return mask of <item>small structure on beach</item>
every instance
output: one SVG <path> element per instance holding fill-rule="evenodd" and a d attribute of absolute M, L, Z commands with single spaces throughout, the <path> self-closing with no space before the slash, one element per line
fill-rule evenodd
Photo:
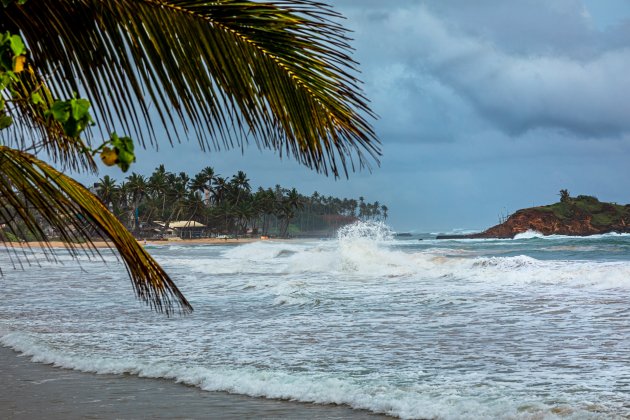
<path fill-rule="evenodd" d="M 170 235 L 178 237 L 182 239 L 190 239 L 201 238 L 205 236 L 206 229 L 206 225 L 192 220 L 186 221 L 173 221 L 169 223 L 167 228 L 167 223 L 160 221 L 154 221 L 153 223 L 164 228 L 166 227 L 165 232 L 171 233 Z"/>

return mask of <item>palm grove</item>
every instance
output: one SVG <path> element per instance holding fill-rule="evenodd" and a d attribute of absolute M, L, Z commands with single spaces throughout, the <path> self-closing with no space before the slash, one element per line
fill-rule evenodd
<path fill-rule="evenodd" d="M 378 202 L 366 203 L 362 196 L 358 199 L 340 198 L 322 195 L 316 192 L 308 196 L 302 195 L 294 188 L 289 189 L 279 186 L 253 189 L 247 176 L 242 170 L 229 177 L 220 176 L 210 167 L 206 167 L 192 177 L 183 172 L 177 174 L 167 171 L 164 165 L 159 165 L 148 178 L 134 172 L 118 184 L 111 176 L 105 176 L 94 184 L 94 191 L 100 199 L 136 237 L 162 237 L 171 222 L 179 220 L 199 222 L 206 227 L 200 232 L 202 236 L 213 236 L 219 234 L 229 234 L 237 236 L 247 234 L 284 237 L 291 236 L 323 236 L 333 234 L 338 227 L 359 220 L 387 220 L 389 207 Z"/>
<path fill-rule="evenodd" d="M 50 256 L 56 252 L 50 246 L 44 226 L 51 226 L 73 256 L 83 251 L 94 252 L 92 231 L 110 241 L 125 263 L 137 296 L 157 310 L 168 313 L 193 309 L 169 276 L 97 197 L 67 174 L 72 171 L 97 172 L 97 161 L 127 170 L 134 160 L 134 146 L 155 147 L 159 141 L 173 144 L 190 139 L 197 140 L 203 151 L 245 147 L 248 142 L 290 157 L 322 174 L 344 175 L 377 161 L 381 149 L 369 120 L 374 117 L 357 78 L 346 29 L 339 24 L 340 15 L 323 3 L 301 0 L 250 1 L 236 0 L 1 0 L 0 11 L 0 229 L 15 236 L 31 234 L 42 238 Z M 4 237 L 7 253 L 20 263 L 25 259 Z"/>

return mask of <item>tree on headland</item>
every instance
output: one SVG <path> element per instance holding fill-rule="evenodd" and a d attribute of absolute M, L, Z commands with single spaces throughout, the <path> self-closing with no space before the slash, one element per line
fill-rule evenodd
<path fill-rule="evenodd" d="M 566 189 L 561 189 L 559 194 L 560 196 L 560 202 L 563 203 L 567 203 L 570 199 L 570 195 L 568 190 Z"/>
<path fill-rule="evenodd" d="M 67 169 L 96 172 L 95 155 L 108 165 L 118 165 L 125 172 L 135 159 L 132 136 L 141 146 L 157 144 L 158 132 L 172 143 L 194 136 L 204 150 L 239 147 L 248 142 L 289 154 L 306 166 L 323 173 L 338 176 L 367 165 L 380 154 L 376 137 L 367 119 L 373 116 L 353 74 L 355 63 L 349 55 L 347 31 L 336 22 L 339 16 L 326 5 L 306 0 L 259 2 L 235 0 L 202 1 L 178 0 L 3 0 L 0 15 L 0 87 L 3 91 L 0 108 L 0 222 L 14 237 L 30 234 L 47 242 L 42 220 L 56 230 L 74 256 L 94 239 L 87 232 L 96 231 L 111 241 L 125 263 L 138 296 L 160 312 L 172 313 L 176 305 L 183 313 L 192 309 L 175 284 L 97 197 L 65 173 Z M 139 189 L 130 182 L 120 187 L 120 200 L 138 205 Z M 182 196 L 181 189 L 172 193 L 182 209 L 189 205 L 200 205 L 192 197 Z M 214 179 L 215 199 L 219 199 L 230 184 Z M 142 198 L 160 185 L 150 181 L 143 186 Z"/>

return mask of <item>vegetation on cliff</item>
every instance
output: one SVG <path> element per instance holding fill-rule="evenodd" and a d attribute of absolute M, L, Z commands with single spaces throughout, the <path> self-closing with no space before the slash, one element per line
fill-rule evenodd
<path fill-rule="evenodd" d="M 560 220 L 584 220 L 589 219 L 591 224 L 596 227 L 604 229 L 610 228 L 630 222 L 630 205 L 621 205 L 614 203 L 601 202 L 594 196 L 580 195 L 574 198 L 569 197 L 565 200 L 551 205 L 536 207 L 532 209 L 544 212 L 551 212 L 554 216 Z"/>

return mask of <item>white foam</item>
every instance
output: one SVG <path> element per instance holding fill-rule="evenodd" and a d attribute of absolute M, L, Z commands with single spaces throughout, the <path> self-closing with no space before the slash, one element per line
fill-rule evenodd
<path fill-rule="evenodd" d="M 282 286 L 296 275 L 310 282 L 318 276 L 324 276 L 337 278 L 388 279 L 403 277 L 434 279 L 445 277 L 474 279 L 477 283 L 498 284 L 526 284 L 540 282 L 548 282 L 565 285 L 600 288 L 630 288 L 630 262 L 574 261 L 545 261 L 526 256 L 492 257 L 475 257 L 480 254 L 478 249 L 444 248 L 431 248 L 420 250 L 398 246 L 388 226 L 378 223 L 357 223 L 341 229 L 337 241 L 293 243 L 289 242 L 261 242 L 226 248 L 207 257 L 168 259 L 168 264 L 209 275 L 247 275 L 274 274 L 275 278 L 249 279 L 246 285 L 256 288 L 276 288 L 277 304 L 306 304 L 310 298 L 296 297 L 295 290 Z M 542 237 L 539 233 L 531 231 L 522 235 L 521 239 Z M 516 247 L 519 242 L 514 240 L 503 241 Z M 556 240 L 562 237 L 543 237 Z"/>
<path fill-rule="evenodd" d="M 250 368 L 186 366 L 166 361 L 154 361 L 126 356 L 125 359 L 80 355 L 52 349 L 25 334 L 13 332 L 0 337 L 0 343 L 30 357 L 32 361 L 75 370 L 100 374 L 130 374 L 145 378 L 167 379 L 208 391 L 221 391 L 250 396 L 323 404 L 341 404 L 378 413 L 382 413 L 406 419 L 423 418 L 457 419 L 466 418 L 503 418 L 526 419 L 535 417 L 552 418 L 551 407 L 538 403 L 528 404 L 527 410 L 523 410 L 522 402 L 515 401 L 501 389 L 487 389 L 488 395 L 485 400 L 471 394 L 464 388 L 453 388 L 453 384 L 445 383 L 443 388 L 430 385 L 416 384 L 405 388 L 394 387 L 385 381 L 358 381 L 348 378 L 344 379 L 326 374 L 306 374 Z M 592 418 L 594 414 L 574 408 L 571 412 L 578 418 Z"/>
<path fill-rule="evenodd" d="M 533 230 L 528 230 L 528 231 L 517 234 L 514 238 L 516 240 L 530 239 L 537 238 L 541 238 L 545 236 L 541 233 L 537 231 Z"/>
<path fill-rule="evenodd" d="M 296 252 L 301 250 L 305 247 L 301 244 L 295 244 L 288 242 L 270 242 L 260 241 L 229 248 L 223 253 L 222 257 L 227 259 L 258 262 L 265 261 L 281 256 L 282 254 Z"/>
<path fill-rule="evenodd" d="M 603 234 L 590 235 L 586 236 L 564 235 L 545 235 L 537 231 L 533 230 L 528 230 L 528 231 L 515 235 L 514 240 L 533 239 L 560 240 L 566 240 L 570 241 L 575 240 L 599 240 L 609 238 L 621 238 L 630 237 L 630 233 L 623 233 L 611 232 Z"/>

